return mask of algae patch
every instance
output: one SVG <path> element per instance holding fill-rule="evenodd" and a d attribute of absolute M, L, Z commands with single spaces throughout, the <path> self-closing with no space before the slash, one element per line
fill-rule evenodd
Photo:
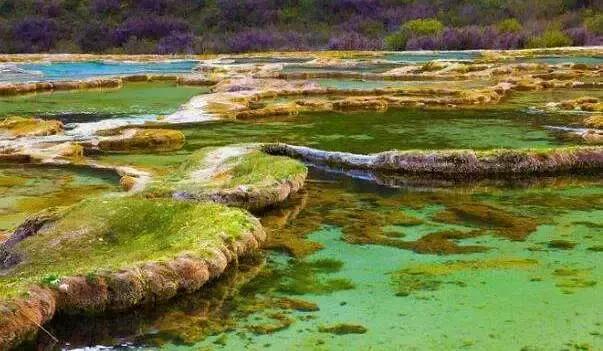
<path fill-rule="evenodd" d="M 149 197 L 164 197 L 169 196 L 179 199 L 203 201 L 208 200 L 251 209 L 260 209 L 280 203 L 303 187 L 307 172 L 307 168 L 301 162 L 284 157 L 267 155 L 251 145 L 243 145 L 218 148 L 203 149 L 193 154 L 174 172 L 151 183 L 145 193 Z"/>
<path fill-rule="evenodd" d="M 212 257 L 212 251 L 226 242 L 236 241 L 243 233 L 253 230 L 257 224 L 246 212 L 210 203 L 198 204 L 159 199 L 154 201 L 134 198 L 100 198 L 87 200 L 66 210 L 64 215 L 50 226 L 42 228 L 36 235 L 17 244 L 11 251 L 11 255 L 21 257 L 21 263 L 2 273 L 0 291 L 4 297 L 13 296 L 26 291 L 29 285 L 42 282 L 49 274 L 60 277 L 91 274 L 122 269 L 151 261 L 169 260 L 187 254 L 199 257 Z"/>

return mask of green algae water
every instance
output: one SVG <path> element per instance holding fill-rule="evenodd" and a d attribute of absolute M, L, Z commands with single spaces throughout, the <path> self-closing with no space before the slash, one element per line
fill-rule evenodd
<path fill-rule="evenodd" d="M 12 164 L 0 164 L 0 234 L 7 233 L 23 222 L 26 217 L 49 207 L 71 205 L 83 199 L 99 194 L 119 190 L 118 183 L 118 177 L 112 174 L 65 168 L 50 167 L 20 166 Z"/>
<path fill-rule="evenodd" d="M 112 89 L 98 89 L 71 91 L 62 91 L 42 93 L 11 97 L 0 97 L 0 116 L 14 115 L 51 117 L 55 118 L 63 116 L 79 115 L 82 121 L 93 119 L 98 115 L 106 116 L 116 115 L 155 114 L 159 115 L 171 113 L 193 96 L 203 93 L 206 88 L 179 86 L 172 82 L 135 82 L 125 84 L 122 88 Z"/>
<path fill-rule="evenodd" d="M 64 342 L 67 349 L 94 345 L 97 349 L 232 350 L 331 350 L 336 349 L 413 350 L 558 350 L 596 350 L 603 347 L 601 316 L 593 305 L 601 296 L 602 268 L 596 264 L 603 248 L 600 232 L 603 225 L 603 184 L 600 179 L 556 178 L 529 184 L 504 185 L 475 184 L 451 188 L 425 187 L 388 188 L 368 182 L 314 169 L 306 190 L 286 206 L 263 215 L 263 221 L 269 232 L 268 253 L 240 263 L 239 269 L 201 293 L 178 298 L 166 305 L 121 316 L 92 318 L 83 324 L 76 318 L 59 318 L 47 327 Z"/>
<path fill-rule="evenodd" d="M 314 147 L 320 149 L 358 153 L 369 153 L 397 149 L 437 149 L 460 148 L 488 149 L 493 148 L 543 148 L 565 144 L 571 141 L 564 141 L 557 132 L 544 128 L 545 125 L 566 125 L 578 119 L 571 117 L 527 114 L 519 111 L 507 112 L 503 111 L 443 110 L 405 110 L 391 110 L 384 113 L 365 112 L 353 113 L 310 113 L 288 118 L 277 118 L 246 122 L 217 122 L 208 128 L 185 130 L 188 142 L 186 147 L 197 148 L 211 144 L 217 141 L 225 144 L 237 142 L 283 142 Z"/>
<path fill-rule="evenodd" d="M 203 147 L 220 146 L 239 143 L 280 142 L 306 146 L 333 151 L 341 151 L 365 154 L 398 149 L 440 149 L 463 148 L 483 149 L 502 148 L 546 148 L 565 145 L 579 145 L 583 143 L 581 138 L 547 127 L 572 125 L 581 122 L 583 116 L 570 114 L 542 113 L 535 114 L 515 109 L 511 110 L 450 110 L 438 109 L 432 110 L 400 109 L 382 113 L 368 112 L 346 113 L 306 113 L 291 117 L 264 118 L 260 120 L 240 121 L 220 121 L 204 123 L 203 127 L 187 126 L 179 127 L 186 137 L 186 143 L 183 149 L 176 152 L 149 155 L 145 154 L 124 154 L 100 155 L 98 161 L 149 168 L 158 172 L 169 172 L 169 167 L 175 167 L 191 153 Z"/>

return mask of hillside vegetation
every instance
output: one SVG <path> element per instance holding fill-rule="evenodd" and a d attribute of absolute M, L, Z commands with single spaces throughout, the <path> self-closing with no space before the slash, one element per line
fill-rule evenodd
<path fill-rule="evenodd" d="M 207 53 L 276 50 L 332 49 L 393 50 L 436 49 L 477 49 L 484 48 L 507 49 L 534 47 L 601 45 L 603 41 L 603 2 L 594 0 L 319 0 L 0 0 L 0 53 L 38 52 L 145 53 Z"/>

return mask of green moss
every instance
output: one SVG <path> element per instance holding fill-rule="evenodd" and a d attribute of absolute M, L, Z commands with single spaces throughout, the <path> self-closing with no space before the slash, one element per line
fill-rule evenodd
<path fill-rule="evenodd" d="M 260 335 L 271 334 L 288 328 L 294 321 L 294 319 L 282 313 L 274 313 L 268 316 L 273 322 L 261 324 L 252 325 L 248 327 L 254 334 Z"/>
<path fill-rule="evenodd" d="M 552 240 L 547 244 L 549 248 L 563 250 L 568 250 L 572 249 L 577 245 L 575 244 L 577 243 L 564 240 Z"/>
<path fill-rule="evenodd" d="M 65 210 L 63 215 L 52 226 L 17 244 L 13 251 L 23 258 L 22 262 L 0 278 L 0 296 L 23 293 L 29 284 L 55 280 L 48 277 L 84 275 L 106 270 L 112 271 L 129 267 L 146 262 L 168 260 L 186 253 L 196 256 L 206 256 L 211 249 L 237 238 L 243 233 L 252 229 L 255 223 L 246 212 L 211 203 L 196 204 L 169 200 L 149 200 L 134 198 L 102 198 L 86 200 Z"/>
<path fill-rule="evenodd" d="M 356 324 L 352 324 L 343 323 L 330 326 L 323 326 L 319 327 L 319 332 L 324 333 L 329 333 L 337 335 L 358 334 L 363 334 L 367 332 L 366 327 Z"/>
<path fill-rule="evenodd" d="M 0 134 L 6 133 L 13 137 L 32 136 L 42 136 L 58 134 L 63 131 L 63 125 L 60 121 L 50 120 L 45 120 L 33 118 L 27 118 L 16 116 L 12 116 L 4 119 L 5 120 L 0 120 Z"/>
<path fill-rule="evenodd" d="M 532 269 L 538 262 L 530 259 L 490 259 L 488 260 L 470 260 L 448 261 L 440 263 L 410 265 L 395 272 L 391 273 L 391 282 L 397 296 L 407 296 L 425 291 L 434 291 L 439 289 L 444 283 L 448 284 L 452 284 L 463 287 L 467 284 L 462 281 L 451 281 L 445 278 L 452 274 L 464 271 L 492 270 L 515 269 Z"/>
<path fill-rule="evenodd" d="M 256 291 L 273 291 L 290 295 L 299 295 L 310 294 L 323 295 L 332 293 L 338 291 L 353 289 L 354 285 L 350 280 L 336 278 L 331 280 L 323 275 L 339 272 L 343 264 L 340 261 L 328 259 L 321 259 L 312 261 L 298 260 L 292 260 L 292 263 L 282 268 L 276 268 L 263 272 L 245 287 L 243 293 L 249 295 L 254 295 Z"/>
<path fill-rule="evenodd" d="M 211 158 L 216 154 L 220 153 L 221 149 L 215 148 L 206 148 L 192 154 L 176 171 L 152 183 L 146 191 L 148 195 L 163 196 L 176 192 L 200 195 L 219 190 L 233 189 L 242 186 L 249 188 L 258 188 L 269 187 L 279 182 L 290 180 L 306 173 L 308 168 L 302 163 L 284 156 L 272 156 L 257 150 L 244 150 L 224 160 L 222 164 L 213 164 Z M 208 168 L 215 168 L 215 173 L 209 174 L 209 178 L 195 175 L 196 171 L 201 171 Z"/>

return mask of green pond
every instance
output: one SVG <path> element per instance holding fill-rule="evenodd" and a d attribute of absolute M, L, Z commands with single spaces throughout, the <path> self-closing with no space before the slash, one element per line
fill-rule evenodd
<path fill-rule="evenodd" d="M 516 109 L 428 110 L 406 109 L 393 109 L 383 113 L 368 112 L 346 113 L 306 113 L 291 117 L 283 117 L 246 121 L 219 121 L 206 123 L 201 126 L 175 126 L 184 132 L 187 141 L 183 149 L 177 152 L 151 155 L 147 154 L 118 154 L 98 156 L 101 161 L 160 169 L 174 166 L 192 152 L 203 147 L 252 142 L 281 142 L 312 147 L 327 150 L 360 153 L 371 153 L 397 149 L 439 149 L 462 148 L 484 149 L 499 148 L 546 148 L 556 146 L 582 144 L 580 137 L 546 127 L 578 125 L 584 116 L 573 114 L 543 113 L 536 114 Z"/>
<path fill-rule="evenodd" d="M 162 304 L 110 316 L 59 316 L 44 327 L 60 340 L 56 343 L 43 333 L 20 349 L 33 350 L 293 350 L 603 350 L 603 318 L 598 307 L 603 296 L 601 286 L 603 268 L 599 263 L 603 246 L 603 181 L 600 176 L 547 178 L 535 180 L 484 182 L 454 185 L 407 181 L 383 182 L 369 174 L 344 175 L 336 170 L 311 167 L 306 189 L 280 208 L 259 214 L 270 236 L 263 251 L 244 259 L 206 289 Z M 155 154 L 108 154 L 91 156 L 100 161 L 169 172 L 192 152 L 203 147 L 248 142 L 284 142 L 329 150 L 370 153 L 393 149 L 504 148 L 540 148 L 579 144 L 579 139 L 552 129 L 548 126 L 579 126 L 583 115 L 535 111 L 550 102 L 573 97 L 562 92 L 514 95 L 501 106 L 469 109 L 401 109 L 384 112 L 312 113 L 253 121 L 223 121 L 177 126 L 186 136 L 186 144 L 181 151 Z M 205 89 L 184 87 L 163 83 L 132 83 L 119 90 L 63 92 L 0 99 L 0 115 L 13 114 L 60 116 L 69 121 L 97 120 L 117 116 L 167 114 Z M 118 191 L 118 176 L 72 168 L 55 168 L 0 164 L 0 239 L 27 216 L 46 207 L 72 204 L 85 197 Z M 572 94 L 601 96 L 600 89 Z"/>
<path fill-rule="evenodd" d="M 179 86 L 172 82 L 152 82 L 150 83 L 126 83 L 123 88 L 113 89 L 97 89 L 73 91 L 62 91 L 32 94 L 13 97 L 0 97 L 0 117 L 8 115 L 38 116 L 56 118 L 75 116 L 84 121 L 93 118 L 99 119 L 99 115 L 104 117 L 112 115 L 124 115 L 155 114 L 160 115 L 174 112 L 178 107 L 194 96 L 204 92 L 206 88 Z"/>

